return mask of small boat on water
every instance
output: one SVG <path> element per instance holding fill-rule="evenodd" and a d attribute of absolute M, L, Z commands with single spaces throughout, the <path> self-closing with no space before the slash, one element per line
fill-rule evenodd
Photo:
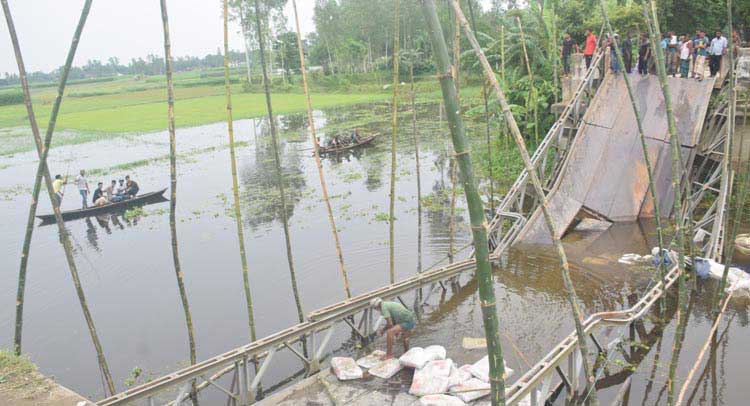
<path fill-rule="evenodd" d="M 376 133 L 366 137 L 361 137 L 357 143 L 351 143 L 347 144 L 337 147 L 331 147 L 319 146 L 319 154 L 327 154 L 338 153 L 369 144 L 380 134 Z"/>
<path fill-rule="evenodd" d="M 119 211 L 124 211 L 132 207 L 161 202 L 168 201 L 163 195 L 167 189 L 166 188 L 157 191 L 138 195 L 132 198 L 125 200 L 100 206 L 95 206 L 74 210 L 62 211 L 62 216 L 65 221 Z M 54 224 L 56 221 L 54 214 L 48 214 L 44 215 L 35 216 L 43 221 L 40 225 Z"/>

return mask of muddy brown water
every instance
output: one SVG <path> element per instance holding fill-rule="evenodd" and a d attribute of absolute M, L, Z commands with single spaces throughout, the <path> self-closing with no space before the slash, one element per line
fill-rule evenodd
<path fill-rule="evenodd" d="M 67 222 L 74 243 L 82 284 L 118 390 L 123 390 L 133 367 L 141 368 L 147 380 L 188 365 L 187 335 L 172 264 L 167 203 L 145 206 L 142 212 Z M 234 220 L 225 124 L 178 129 L 178 234 L 184 277 L 194 323 L 199 361 L 248 342 L 249 333 Z M 357 125 L 364 134 L 379 131 L 384 135 L 373 146 L 323 161 L 353 294 L 359 294 L 388 283 L 388 231 L 389 133 L 388 105 L 338 108 L 315 112 L 321 137 Z M 35 230 L 29 265 L 24 322 L 24 350 L 46 375 L 94 400 L 105 395 L 96 357 L 53 225 Z M 262 121 L 241 119 L 235 123 L 243 217 L 258 338 L 297 323 L 297 315 L 286 258 L 271 147 Z M 495 276 L 505 357 L 519 376 L 573 328 L 554 252 L 544 246 L 515 247 L 503 257 Z M 305 116 L 293 115 L 279 118 L 284 134 L 281 147 L 288 197 L 288 215 L 301 304 L 306 313 L 344 298 L 344 292 L 308 137 L 304 135 Z M 621 265 L 616 261 L 623 253 L 646 253 L 654 243 L 653 225 L 644 222 L 618 225 L 603 233 L 572 233 L 566 237 L 575 285 L 586 313 L 630 307 L 654 280 L 651 268 Z M 89 182 L 133 175 L 144 192 L 169 186 L 168 138 L 164 131 L 54 148 L 49 156 L 52 173 L 73 174 L 80 168 L 95 170 Z M 34 153 L 22 153 L 3 158 L 0 179 L 6 190 L 1 199 L 0 253 L 3 259 L 0 302 L 0 347 L 11 348 L 18 261 L 28 204 L 28 189 L 35 167 Z M 423 212 L 423 265 L 443 259 L 448 252 L 448 204 L 450 196 L 449 142 L 437 119 L 437 105 L 420 106 L 422 194 L 431 197 Z M 466 274 L 444 292 L 437 287 L 425 307 L 411 343 L 415 345 L 443 344 L 456 363 L 469 363 L 481 357 L 481 351 L 461 349 L 461 339 L 484 335 L 475 282 Z M 691 404 L 733 405 L 746 403 L 744 375 L 750 360 L 747 303 L 735 301 L 720 328 L 720 338 L 709 360 L 699 369 Z M 404 116 L 399 139 L 396 228 L 396 276 L 399 280 L 417 272 L 416 180 L 410 121 Z M 649 321 L 643 326 L 647 343 L 635 359 L 630 405 L 663 405 L 676 321 L 673 303 L 663 335 Z M 678 389 L 713 323 L 709 308 L 713 283 L 708 282 L 692 296 L 688 325 L 678 368 Z M 302 365 L 291 354 L 278 354 L 263 383 L 267 388 L 300 371 Z M 612 361 L 599 394 L 604 400 L 613 398 L 626 368 Z M 330 347 L 336 354 L 358 355 L 348 333 L 340 327 Z M 462 197 L 459 193 L 459 217 L 455 247 L 470 241 Z M 67 186 L 63 210 L 81 206 L 73 184 Z M 483 128 L 472 129 L 477 149 L 482 147 Z M 627 330 L 612 329 L 608 337 L 628 336 Z M 221 399 L 215 392 L 202 397 L 209 403 Z M 43 199 L 38 213 L 50 212 L 49 203 Z M 106 170 L 119 164 L 124 169 Z"/>

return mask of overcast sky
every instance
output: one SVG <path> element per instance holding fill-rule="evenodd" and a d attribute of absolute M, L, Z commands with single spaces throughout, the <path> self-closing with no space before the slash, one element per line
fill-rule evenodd
<path fill-rule="evenodd" d="M 117 56 L 123 64 L 134 57 L 144 57 L 149 53 L 163 55 L 162 33 L 159 0 L 94 0 L 75 59 L 75 65 L 80 66 L 90 59 L 100 59 L 105 63 L 110 56 Z M 19 37 L 27 71 L 50 71 L 63 64 L 84 0 L 8 0 Z M 216 52 L 217 48 L 223 46 L 223 36 L 221 0 L 168 0 L 168 6 L 173 52 L 174 56 L 192 55 L 197 56 Z M 5 72 L 18 73 L 5 21 L 3 17 L 0 21 L 0 75 Z M 315 30 L 312 20 L 314 0 L 297 0 L 302 29 L 305 33 Z M 242 49 L 238 23 L 230 26 L 230 48 Z M 286 11 L 289 23 L 294 23 L 290 1 Z"/>

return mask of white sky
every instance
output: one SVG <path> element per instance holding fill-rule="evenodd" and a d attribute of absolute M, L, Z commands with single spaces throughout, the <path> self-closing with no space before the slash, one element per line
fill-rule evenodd
<path fill-rule="evenodd" d="M 111 55 L 120 58 L 120 63 L 126 64 L 131 58 L 144 57 L 150 53 L 163 56 L 162 32 L 159 0 L 94 0 L 73 65 L 80 66 L 90 59 L 100 59 L 104 64 Z M 8 0 L 19 38 L 27 71 L 50 71 L 63 64 L 84 0 Z M 168 0 L 168 6 L 173 56 L 201 56 L 214 52 L 223 45 L 222 0 Z M 18 73 L 5 19 L 0 17 L 0 73 Z M 303 33 L 314 31 L 313 16 L 314 0 L 297 0 Z M 238 23 L 230 26 L 230 48 L 242 49 Z M 285 11 L 292 30 L 293 16 L 290 1 Z"/>

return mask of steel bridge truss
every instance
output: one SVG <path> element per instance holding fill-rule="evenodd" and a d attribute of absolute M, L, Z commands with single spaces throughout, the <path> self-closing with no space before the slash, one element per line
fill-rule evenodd
<path fill-rule="evenodd" d="M 469 258 L 415 275 L 398 282 L 328 306 L 308 314 L 306 321 L 271 335 L 104 399 L 95 404 L 102 406 L 120 406 L 138 401 L 149 406 L 160 405 L 179 406 L 189 402 L 190 394 L 211 388 L 225 395 L 236 404 L 247 405 L 254 402 L 262 380 L 277 354 L 283 351 L 291 353 L 304 365 L 305 373 L 309 375 L 319 371 L 335 333 L 342 326 L 356 340 L 368 342 L 372 337 L 378 322 L 368 304 L 372 298 L 397 299 L 406 305 L 405 295 L 429 286 L 425 299 L 415 294 L 415 308 L 427 302 L 432 291 L 439 288 L 446 292 L 445 281 L 453 281 L 475 269 L 475 260 Z M 682 208 L 693 222 L 695 240 L 706 257 L 720 258 L 723 234 L 723 220 L 731 185 L 731 175 L 726 173 L 724 162 L 726 156 L 726 103 L 719 105 L 707 118 L 701 145 L 690 163 L 692 169 L 682 185 L 690 191 Z M 529 370 L 513 383 L 506 385 L 507 405 L 514 406 L 529 396 L 531 406 L 550 404 L 565 390 L 569 399 L 583 394 L 579 392 L 585 382 L 577 334 L 573 331 Z M 589 69 L 571 100 L 532 156 L 532 163 L 544 185 L 550 186 L 554 182 L 567 155 L 567 147 L 582 124 L 582 118 L 597 89 L 604 60 L 602 51 L 595 56 Z M 663 281 L 656 282 L 630 309 L 592 314 L 584 323 L 584 331 L 601 356 L 611 352 L 619 340 L 605 341 L 611 330 L 598 338 L 600 330 L 610 327 L 630 328 L 631 340 L 637 330 L 641 339 L 655 335 L 645 333 L 642 318 L 675 282 L 680 275 L 677 266 L 672 266 Z M 501 203 L 488 227 L 490 243 L 493 249 L 490 259 L 498 262 L 539 202 L 529 185 L 528 174 L 524 169 Z M 597 380 L 596 387 L 630 382 L 630 374 Z M 226 374 L 232 374 L 231 387 L 224 387 L 218 382 Z"/>

